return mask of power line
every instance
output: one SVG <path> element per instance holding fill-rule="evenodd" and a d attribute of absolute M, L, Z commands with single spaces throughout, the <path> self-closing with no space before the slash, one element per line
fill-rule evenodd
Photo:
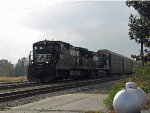
<path fill-rule="evenodd" d="M 55 4 L 56 5 L 43 6 L 36 7 L 26 8 L 19 8 L 5 9 L 0 9 L 0 11 L 4 11 L 15 10 L 28 10 L 37 9 L 48 8 L 58 6 L 70 5 L 84 3 L 89 1 L 76 1 L 78 2 L 67 3 Z"/>

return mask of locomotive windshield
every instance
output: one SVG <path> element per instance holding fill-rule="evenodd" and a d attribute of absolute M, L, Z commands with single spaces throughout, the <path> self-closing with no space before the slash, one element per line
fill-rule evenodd
<path fill-rule="evenodd" d="M 61 51 L 61 47 L 59 43 L 51 41 L 40 41 L 42 42 L 38 42 L 33 45 L 33 53 L 35 57 L 33 59 L 34 61 L 39 62 L 49 62 L 53 60 L 51 59 L 55 60 L 53 59 L 56 58 L 54 59 L 59 58 L 59 54 Z"/>
<path fill-rule="evenodd" d="M 59 53 L 61 49 L 60 45 L 58 44 L 51 44 L 43 45 L 45 44 L 41 45 L 42 44 L 38 45 L 34 45 L 33 50 L 34 51 L 36 52 L 34 53 L 50 53 L 48 54 L 52 53 L 51 54 L 55 53 Z"/>

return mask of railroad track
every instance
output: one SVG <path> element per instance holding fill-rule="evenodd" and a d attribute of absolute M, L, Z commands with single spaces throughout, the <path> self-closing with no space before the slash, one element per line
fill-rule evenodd
<path fill-rule="evenodd" d="M 43 88 L 33 89 L 21 91 L 18 91 L 6 93 L 0 93 L 0 102 L 3 102 L 12 100 L 16 100 L 16 99 L 28 97 L 42 94 L 50 93 L 63 90 L 69 89 L 77 87 L 79 87 L 87 85 L 91 85 L 96 84 L 101 82 L 101 83 L 106 81 L 110 81 L 119 79 L 121 77 L 112 77 L 110 78 L 106 78 L 100 79 L 90 80 L 75 82 L 63 84 L 62 85 L 48 86 Z"/>
<path fill-rule="evenodd" d="M 15 88 L 28 87 L 32 86 L 37 85 L 37 83 L 31 82 L 15 82 L 13 83 L 8 83 L 0 84 L 0 90 L 12 89 Z"/>
<path fill-rule="evenodd" d="M 28 81 L 13 81 L 9 82 L 0 82 L 0 85 L 6 85 L 11 84 L 24 83 L 28 83 Z"/>
<path fill-rule="evenodd" d="M 40 86 L 44 85 L 42 86 L 46 85 L 44 86 L 49 85 L 60 84 L 60 82 L 44 83 L 40 83 L 30 82 L 15 82 L 11 83 L 7 82 L 9 83 L 0 84 L 0 91 L 3 90 L 1 91 L 6 90 L 12 89 L 11 90 L 13 89 L 20 88 L 32 87 L 36 86 Z M 67 83 L 72 81 L 62 81 L 61 83 L 63 84 L 67 82 Z"/>

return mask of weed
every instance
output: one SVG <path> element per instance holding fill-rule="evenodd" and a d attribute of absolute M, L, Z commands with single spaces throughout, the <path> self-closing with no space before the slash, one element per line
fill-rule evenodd
<path fill-rule="evenodd" d="M 108 95 L 103 101 L 104 105 L 111 110 L 113 110 L 113 101 L 114 97 L 117 93 L 119 91 L 123 88 L 125 88 L 125 83 L 128 82 L 133 81 L 131 82 L 136 82 L 138 87 L 142 88 L 146 93 L 150 93 L 150 64 L 147 64 L 149 65 L 145 65 L 144 67 L 138 67 L 134 68 L 134 74 L 130 77 L 132 78 L 126 78 L 115 84 L 111 87 L 108 93 Z M 148 106 L 149 109 L 150 107 L 150 98 L 147 106 Z"/>
<path fill-rule="evenodd" d="M 4 82 L 13 81 L 23 81 L 21 80 L 26 81 L 27 80 L 26 76 L 20 77 L 22 76 L 18 77 L 0 77 L 0 82 Z"/>
<path fill-rule="evenodd" d="M 84 113 L 105 113 L 102 111 L 87 111 Z"/>

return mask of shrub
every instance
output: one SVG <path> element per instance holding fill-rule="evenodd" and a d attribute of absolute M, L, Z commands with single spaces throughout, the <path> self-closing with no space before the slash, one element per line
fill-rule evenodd
<path fill-rule="evenodd" d="M 130 81 L 132 81 L 136 82 L 138 86 L 142 88 L 146 93 L 150 93 L 150 63 L 147 63 L 147 65 L 146 63 L 144 67 L 138 67 L 134 69 L 134 73 L 135 72 L 133 76 L 131 77 Z"/>
<path fill-rule="evenodd" d="M 147 64 L 143 67 L 137 67 L 133 69 L 134 73 L 132 77 L 127 79 L 125 78 L 121 80 L 115 84 L 111 87 L 108 93 L 108 95 L 103 101 L 104 105 L 111 110 L 113 109 L 113 101 L 114 97 L 117 93 L 119 91 L 123 88 L 125 88 L 125 83 L 128 82 L 133 81 L 131 82 L 136 82 L 139 88 L 140 86 L 146 93 L 150 93 L 150 63 L 149 63 Z"/>
<path fill-rule="evenodd" d="M 108 108 L 111 110 L 113 109 L 113 101 L 114 97 L 118 91 L 119 91 L 124 88 L 124 84 L 126 83 L 120 81 L 119 82 L 113 85 L 110 89 L 108 93 L 108 95 L 103 101 L 103 102 L 106 106 Z"/>

